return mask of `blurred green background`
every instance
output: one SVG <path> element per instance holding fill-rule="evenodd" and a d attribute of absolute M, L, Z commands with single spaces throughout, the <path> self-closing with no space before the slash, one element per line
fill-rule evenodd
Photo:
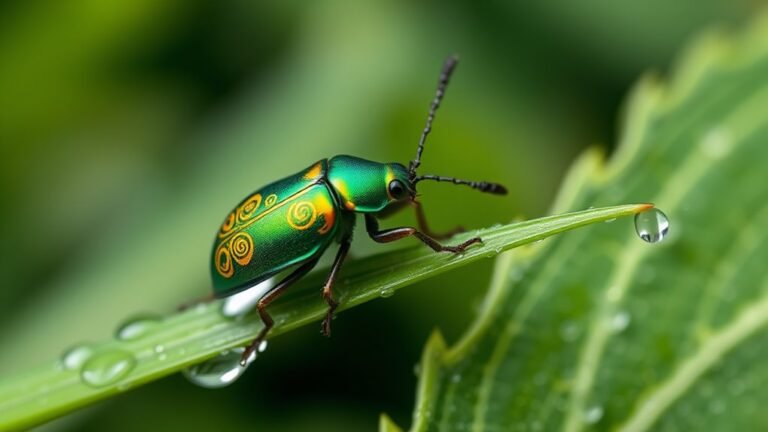
<path fill-rule="evenodd" d="M 251 190 L 335 154 L 350 154 L 375 160 L 407 162 L 413 155 L 443 59 L 454 51 L 462 57 L 424 154 L 424 172 L 503 182 L 511 194 L 501 199 L 434 183 L 422 186 L 423 202 L 434 228 L 479 227 L 545 213 L 570 162 L 585 146 L 615 141 L 622 98 L 639 75 L 650 68 L 664 72 L 692 35 L 713 25 L 738 25 L 756 10 L 758 1 L 619 2 L 606 0 L 571 2 L 297 2 L 135 0 L 118 2 L 33 0 L 0 4 L 0 252 L 0 374 L 5 376 L 53 358 L 73 343 L 106 339 L 123 319 L 141 312 L 171 313 L 178 304 L 209 292 L 208 259 L 213 235 L 228 210 Z M 472 319 L 490 278 L 490 260 L 419 284 L 393 297 L 344 312 L 335 322 L 331 340 L 319 336 L 319 323 L 276 339 L 242 379 L 224 390 L 203 390 L 174 375 L 45 426 L 45 430 L 254 430 L 372 430 L 383 410 L 402 425 L 409 425 L 416 383 L 414 368 L 428 333 L 436 326 L 453 342 Z M 386 249 L 358 233 L 351 253 L 362 256 Z M 384 227 L 415 222 L 411 213 L 384 222 Z"/>

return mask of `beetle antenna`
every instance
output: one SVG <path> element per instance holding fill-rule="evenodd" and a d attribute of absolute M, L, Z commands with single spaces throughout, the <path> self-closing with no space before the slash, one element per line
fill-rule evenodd
<path fill-rule="evenodd" d="M 414 177 L 414 184 L 423 180 L 430 180 L 440 182 L 450 182 L 457 185 L 465 185 L 482 192 L 500 195 L 507 195 L 507 190 L 502 184 L 486 182 L 482 181 L 480 182 L 471 181 L 450 177 L 446 177 L 434 175 L 423 175 Z"/>
<path fill-rule="evenodd" d="M 432 124 L 436 112 L 439 107 L 449 81 L 452 74 L 458 62 L 458 56 L 454 54 L 448 57 L 445 62 L 441 71 L 435 96 L 431 103 L 426 123 L 419 140 L 416 156 L 416 158 L 409 163 L 409 178 L 413 183 L 416 179 L 416 170 L 420 165 L 420 160 L 426 139 L 431 131 Z"/>

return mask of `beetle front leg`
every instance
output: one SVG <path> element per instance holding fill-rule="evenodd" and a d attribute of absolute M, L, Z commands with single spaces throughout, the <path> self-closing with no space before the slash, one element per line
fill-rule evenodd
<path fill-rule="evenodd" d="M 331 321 L 333 317 L 333 314 L 339 303 L 333 299 L 333 287 L 339 271 L 343 262 L 347 255 L 351 244 L 351 235 L 347 235 L 342 241 L 336 256 L 327 280 L 323 288 L 323 297 L 328 305 L 329 307 L 321 326 L 321 331 L 326 337 L 330 337 L 331 333 Z"/>
<path fill-rule="evenodd" d="M 456 246 L 444 246 L 435 239 L 412 227 L 401 227 L 383 230 L 379 230 L 378 222 L 372 214 L 365 214 L 366 229 L 370 237 L 375 241 L 381 243 L 387 243 L 411 236 L 415 237 L 437 252 L 446 252 L 460 253 L 473 244 L 482 242 L 481 238 L 477 237 L 472 238 Z"/>
<path fill-rule="evenodd" d="M 244 367 L 247 363 L 248 359 L 251 355 L 265 339 L 268 333 L 274 324 L 273 320 L 266 310 L 266 307 L 279 297 L 289 286 L 301 278 L 311 270 L 317 263 L 319 259 L 316 258 L 303 264 L 279 282 L 265 295 L 258 301 L 257 309 L 264 326 L 257 336 L 245 349 L 241 357 L 240 365 Z"/>
<path fill-rule="evenodd" d="M 415 210 L 419 230 L 423 233 L 430 237 L 437 240 L 449 238 L 454 235 L 465 231 L 464 227 L 459 226 L 449 231 L 441 233 L 434 233 L 429 227 L 427 223 L 426 217 L 420 202 L 414 200 L 411 202 Z"/>

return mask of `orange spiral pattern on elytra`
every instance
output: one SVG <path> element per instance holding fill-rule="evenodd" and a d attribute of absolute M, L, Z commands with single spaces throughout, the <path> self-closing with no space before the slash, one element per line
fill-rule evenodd
<path fill-rule="evenodd" d="M 245 232 L 240 232 L 231 239 L 229 243 L 229 248 L 232 256 L 237 263 L 242 266 L 246 266 L 251 261 L 254 250 L 253 240 L 249 234 Z"/>
<path fill-rule="evenodd" d="M 255 214 L 261 203 L 262 198 L 261 194 L 257 193 L 248 198 L 237 210 L 237 217 L 240 222 L 244 222 L 253 217 Z"/>
<path fill-rule="evenodd" d="M 276 203 L 277 199 L 278 198 L 276 194 L 271 194 L 267 196 L 264 202 L 266 207 L 268 208 L 272 206 Z"/>
<path fill-rule="evenodd" d="M 232 260 L 229 249 L 226 245 L 220 245 L 216 252 L 215 257 L 215 264 L 217 271 L 222 277 L 226 278 L 230 278 L 234 273 L 234 269 Z"/>
<path fill-rule="evenodd" d="M 220 229 L 219 236 L 221 238 L 226 237 L 233 229 L 235 225 L 236 219 L 235 213 L 230 213 L 227 218 L 222 225 Z"/>
<path fill-rule="evenodd" d="M 287 213 L 287 223 L 293 228 L 299 230 L 304 230 L 312 226 L 316 220 L 317 216 L 317 210 L 313 203 L 309 201 L 299 201 L 290 206 Z"/>

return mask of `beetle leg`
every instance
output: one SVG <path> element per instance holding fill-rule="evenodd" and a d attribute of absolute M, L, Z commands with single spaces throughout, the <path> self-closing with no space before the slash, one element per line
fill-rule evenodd
<path fill-rule="evenodd" d="M 265 295 L 260 299 L 257 305 L 257 309 L 264 326 L 257 336 L 245 349 L 241 357 L 240 365 L 245 367 L 248 359 L 251 355 L 265 339 L 266 336 L 274 324 L 273 320 L 265 308 L 281 295 L 288 287 L 308 273 L 317 263 L 319 258 L 316 258 L 303 264 L 278 283 Z"/>
<path fill-rule="evenodd" d="M 378 222 L 372 214 L 365 214 L 366 229 L 370 237 L 375 241 L 381 243 L 386 243 L 394 241 L 413 235 L 435 251 L 440 252 L 446 251 L 456 253 L 462 252 L 468 247 L 473 244 L 482 242 L 481 238 L 477 237 L 472 238 L 456 246 L 444 246 L 432 237 L 412 227 L 401 227 L 382 230 L 379 230 Z"/>
<path fill-rule="evenodd" d="M 329 307 L 326 316 L 323 321 L 321 327 L 323 335 L 330 338 L 331 332 L 331 321 L 335 310 L 339 303 L 333 299 L 333 284 L 334 284 L 342 264 L 348 253 L 351 243 L 351 235 L 347 235 L 342 241 L 336 256 L 329 275 L 323 288 L 323 296 Z"/>
<path fill-rule="evenodd" d="M 454 235 L 466 231 L 462 226 L 458 226 L 455 228 L 449 231 L 441 233 L 436 233 L 431 230 L 427 224 L 426 217 L 420 202 L 413 200 L 412 204 L 415 210 L 419 230 L 423 233 L 430 237 L 437 240 L 444 239 L 448 238 Z"/>

